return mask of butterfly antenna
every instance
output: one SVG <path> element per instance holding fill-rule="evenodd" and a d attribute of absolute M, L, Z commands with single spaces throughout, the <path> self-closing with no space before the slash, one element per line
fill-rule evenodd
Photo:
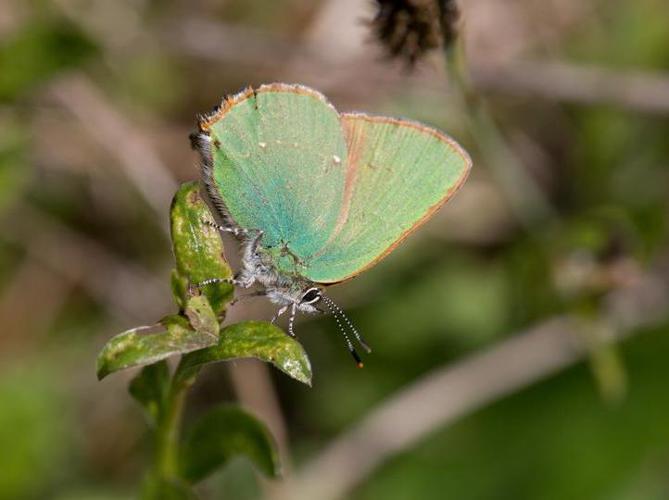
<path fill-rule="evenodd" d="M 359 344 L 363 347 L 367 353 L 371 353 L 372 350 L 352 323 L 341 308 L 328 297 L 324 295 L 321 296 L 326 302 L 328 304 L 331 311 L 335 310 L 342 318 L 351 330 Z M 333 314 L 336 318 L 336 315 L 333 311 Z"/>
<path fill-rule="evenodd" d="M 294 324 L 296 313 L 296 304 L 293 304 L 291 308 L 291 312 L 289 320 L 289 334 L 291 337 L 295 337 L 294 328 Z"/>
<path fill-rule="evenodd" d="M 338 327 L 345 340 L 348 349 L 355 361 L 358 368 L 362 368 L 364 366 L 362 361 L 360 357 L 354 347 L 346 331 L 341 323 L 336 311 L 334 303 L 326 297 L 324 296 L 322 297 L 327 300 L 324 302 L 335 319 Z"/>

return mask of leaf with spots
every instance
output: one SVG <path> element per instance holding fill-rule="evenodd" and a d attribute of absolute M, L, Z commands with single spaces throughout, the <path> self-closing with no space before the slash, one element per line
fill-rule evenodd
<path fill-rule="evenodd" d="M 202 296 L 190 296 L 187 300 L 184 313 L 188 319 L 193 329 L 197 331 L 217 338 L 220 330 L 218 320 L 209 302 L 203 294 Z"/>
<path fill-rule="evenodd" d="M 212 278 L 232 278 L 232 272 L 225 258 L 222 240 L 217 229 L 209 225 L 204 221 L 215 222 L 207 205 L 201 195 L 198 182 L 190 182 L 182 185 L 175 195 L 171 208 L 171 232 L 176 263 L 176 271 L 172 277 L 172 288 L 179 306 L 183 308 L 188 298 L 188 284 L 193 285 Z M 215 283 L 202 288 L 202 292 L 209 301 L 216 316 L 222 315 L 233 294 L 233 285 L 226 283 Z"/>
<path fill-rule="evenodd" d="M 160 321 L 157 325 L 137 327 L 122 333 L 112 338 L 104 347 L 97 357 L 97 374 L 99 380 L 110 374 L 126 368 L 151 364 L 176 354 L 183 354 L 217 344 L 217 337 L 206 331 L 197 331 L 192 328 L 187 318 L 179 315 L 171 315 Z"/>
<path fill-rule="evenodd" d="M 207 348 L 190 353 L 184 357 L 182 364 L 183 373 L 187 373 L 191 369 L 207 363 L 243 358 L 255 358 L 271 363 L 277 368 L 298 381 L 310 385 L 312 376 L 310 362 L 301 344 L 278 327 L 268 322 L 252 321 L 246 321 L 226 327 L 220 333 L 218 344 Z"/>

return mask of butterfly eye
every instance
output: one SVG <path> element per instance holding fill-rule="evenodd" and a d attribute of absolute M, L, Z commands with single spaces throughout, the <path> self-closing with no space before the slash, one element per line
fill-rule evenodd
<path fill-rule="evenodd" d="M 311 288 L 305 292 L 306 293 L 302 296 L 301 303 L 304 304 L 312 304 L 318 302 L 321 298 L 321 291 L 317 288 Z"/>

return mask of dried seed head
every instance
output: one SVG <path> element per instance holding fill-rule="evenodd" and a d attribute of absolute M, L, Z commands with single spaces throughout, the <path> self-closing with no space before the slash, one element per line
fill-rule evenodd
<path fill-rule="evenodd" d="M 403 59 L 412 66 L 431 49 L 438 48 L 442 43 L 446 48 L 453 42 L 457 35 L 456 24 L 459 14 L 455 0 L 375 0 L 378 8 L 375 18 L 370 23 L 374 37 L 381 42 L 391 56 Z"/>
<path fill-rule="evenodd" d="M 442 39 L 442 43 L 445 49 L 448 49 L 455 41 L 458 35 L 458 22 L 461 15 L 455 0 L 437 0 L 439 8 L 439 16 Z"/>

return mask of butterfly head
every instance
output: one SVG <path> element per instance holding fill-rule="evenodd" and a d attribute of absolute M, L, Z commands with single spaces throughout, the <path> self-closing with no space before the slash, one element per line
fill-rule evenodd
<path fill-rule="evenodd" d="M 358 367 L 362 367 L 363 363 L 352 343 L 349 334 L 350 332 L 366 352 L 371 352 L 371 350 L 351 321 L 346 315 L 342 309 L 318 287 L 310 287 L 304 291 L 298 307 L 303 310 L 308 307 L 311 311 L 327 312 L 317 306 L 322 303 L 335 319 L 340 332 L 343 336 L 349 351 L 355 360 Z"/>
<path fill-rule="evenodd" d="M 320 288 L 312 286 L 304 291 L 301 296 L 298 303 L 298 309 L 305 312 L 313 313 L 319 311 L 317 304 L 322 300 L 323 296 L 322 291 Z"/>
<path fill-rule="evenodd" d="M 292 312 L 289 324 L 289 333 L 293 336 L 292 327 L 296 310 L 307 313 L 329 313 L 333 316 L 350 352 L 358 367 L 363 367 L 362 361 L 353 344 L 352 339 L 356 340 L 365 351 L 371 352 L 371 350 L 351 321 L 336 303 L 324 293 L 323 289 L 317 286 L 312 282 L 300 282 L 294 281 L 285 283 L 283 287 L 270 287 L 267 294 L 272 301 L 283 306 L 281 311 L 285 311 L 288 307 L 292 307 Z"/>

